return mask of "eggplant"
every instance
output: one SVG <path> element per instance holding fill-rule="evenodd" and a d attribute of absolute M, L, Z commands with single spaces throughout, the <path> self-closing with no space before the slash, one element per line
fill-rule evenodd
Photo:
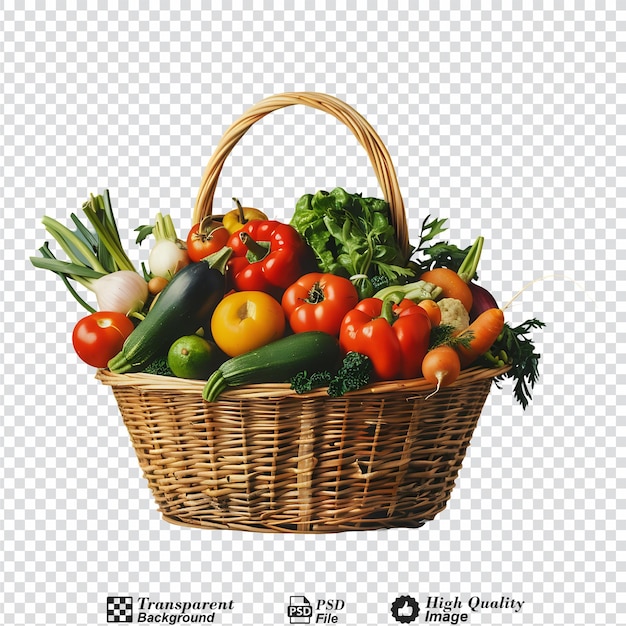
<path fill-rule="evenodd" d="M 160 294 L 145 317 L 126 340 L 120 352 L 108 362 L 108 368 L 115 373 L 121 373 L 142 371 L 157 358 L 166 353 L 172 343 L 182 336 L 194 333 L 206 324 L 218 304 L 225 295 L 226 283 L 224 273 L 226 265 L 232 253 L 230 248 L 226 247 L 198 262 L 192 263 L 176 273 Z"/>

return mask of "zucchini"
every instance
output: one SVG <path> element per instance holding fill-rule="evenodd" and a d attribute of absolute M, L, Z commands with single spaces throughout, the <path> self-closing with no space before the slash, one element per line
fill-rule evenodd
<path fill-rule="evenodd" d="M 232 358 L 223 363 L 209 378 L 203 390 L 203 398 L 211 403 L 228 387 L 258 383 L 285 382 L 302 370 L 317 371 L 331 369 L 339 363 L 341 356 L 338 340 L 333 336 L 320 331 L 309 331 L 288 336 L 249 352 Z"/>
<path fill-rule="evenodd" d="M 201 261 L 190 264 L 177 272 L 160 294 L 145 317 L 126 340 L 120 352 L 108 362 L 108 368 L 115 373 L 121 373 L 142 371 L 157 358 L 167 353 L 172 343 L 182 336 L 194 333 L 209 320 L 215 308 L 224 296 L 225 290 L 224 269 L 232 253 L 230 248 L 226 247 Z"/>

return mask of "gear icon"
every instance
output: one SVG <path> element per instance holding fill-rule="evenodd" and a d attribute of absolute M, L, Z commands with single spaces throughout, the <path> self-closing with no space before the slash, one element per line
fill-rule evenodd
<path fill-rule="evenodd" d="M 412 596 L 399 596 L 393 603 L 391 607 L 391 613 L 395 620 L 399 622 L 399 623 L 408 624 L 414 621 L 419 616 L 419 604 Z"/>

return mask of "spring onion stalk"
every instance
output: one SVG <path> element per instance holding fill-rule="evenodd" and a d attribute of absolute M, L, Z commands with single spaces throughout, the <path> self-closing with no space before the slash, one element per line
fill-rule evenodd
<path fill-rule="evenodd" d="M 125 253 L 121 244 L 119 233 L 111 205 L 109 191 L 105 190 L 104 195 L 95 197 L 101 208 L 101 213 L 103 214 L 106 225 L 107 223 L 113 239 L 117 244 L 120 250 L 121 255 L 129 265 L 128 269 L 135 269 Z M 100 248 L 99 252 L 106 256 L 111 254 L 109 250 L 100 242 Z M 93 195 L 90 196 L 93 200 Z"/>
<path fill-rule="evenodd" d="M 121 244 L 116 224 L 111 211 L 106 209 L 107 205 L 102 196 L 95 197 L 92 195 L 90 201 L 83 205 L 83 210 L 97 234 L 99 241 L 99 251 L 101 255 L 105 249 L 113 260 L 115 268 L 111 264 L 108 271 L 123 270 L 136 271 L 132 262 L 126 254 Z"/>
<path fill-rule="evenodd" d="M 457 272 L 460 278 L 467 283 L 474 278 L 478 266 L 482 251 L 484 242 L 484 236 L 479 236 L 469 250 L 465 258 L 459 268 Z"/>
<path fill-rule="evenodd" d="M 147 283 L 144 278 L 135 271 L 123 270 L 103 274 L 84 266 L 59 260 L 54 257 L 46 244 L 40 251 L 45 258 L 35 257 L 31 259 L 34 266 L 50 270 L 59 275 L 75 299 L 90 312 L 95 312 L 95 309 L 81 298 L 71 284 L 68 279 L 72 279 L 95 294 L 99 310 L 120 312 L 126 315 L 142 310 L 148 299 L 149 294 Z"/>
<path fill-rule="evenodd" d="M 41 257 L 30 257 L 34 267 L 46 269 L 55 273 L 59 276 L 77 302 L 91 313 L 96 310 L 77 293 L 72 281 L 95 293 L 100 305 L 102 298 L 107 298 L 106 292 L 114 289 L 111 285 L 115 282 L 115 290 L 127 290 L 125 297 L 126 302 L 132 301 L 131 311 L 141 300 L 143 306 L 148 298 L 144 295 L 145 281 L 137 272 L 122 246 L 107 190 L 103 196 L 91 196 L 90 200 L 83 204 L 83 210 L 95 232 L 93 232 L 72 212 L 71 219 L 77 230 L 74 231 L 49 216 L 43 216 L 42 223 L 46 230 L 54 239 L 70 260 L 59 260 L 51 250 L 47 241 L 39 250 Z M 115 279 L 99 282 L 103 278 L 116 274 Z M 121 311 L 125 304 L 120 301 L 119 311 L 128 314 L 128 310 Z M 133 273 L 137 276 L 129 277 L 125 273 Z"/>
<path fill-rule="evenodd" d="M 98 240 L 90 230 L 85 227 L 85 226 L 76 215 L 74 212 L 70 216 L 77 229 L 77 234 L 79 234 L 92 249 L 96 250 L 98 247 Z"/>
<path fill-rule="evenodd" d="M 156 242 L 150 252 L 148 263 L 152 275 L 165 278 L 169 280 L 181 269 L 190 263 L 185 243 L 178 238 L 171 216 L 158 213 L 156 216 L 156 221 L 151 231 L 155 238 Z"/>
<path fill-rule="evenodd" d="M 84 300 L 78 293 L 68 279 L 68 276 L 85 286 L 85 281 L 81 276 L 74 274 L 65 274 L 68 271 L 67 267 L 72 265 L 62 261 L 58 261 L 49 248 L 48 244 L 46 242 L 39 250 L 45 260 L 56 262 L 63 265 L 61 265 L 62 271 L 56 271 L 51 267 L 52 263 L 45 268 L 54 271 L 61 279 L 73 297 L 90 313 L 93 313 L 97 310 Z M 41 267 L 39 263 L 41 259 L 35 257 L 31 260 L 36 267 Z M 86 270 L 87 268 L 81 268 Z"/>
<path fill-rule="evenodd" d="M 107 274 L 98 272 L 84 265 L 59 260 L 52 256 L 46 256 L 43 258 L 35 257 L 31 257 L 31 261 L 34 266 L 39 268 L 48 269 L 58 274 L 62 274 L 89 288 L 92 281 L 101 278 Z"/>
<path fill-rule="evenodd" d="M 177 241 L 178 237 L 171 216 L 167 215 L 163 216 L 161 213 L 157 213 L 156 220 L 153 231 L 153 235 L 157 241 L 163 239 L 168 239 L 172 241 Z"/>
<path fill-rule="evenodd" d="M 107 271 L 103 266 L 93 251 L 80 239 L 71 231 L 60 223 L 52 218 L 44 216 L 42 223 L 46 229 L 54 238 L 73 263 L 80 265 L 89 265 L 92 269 L 106 275 Z"/>

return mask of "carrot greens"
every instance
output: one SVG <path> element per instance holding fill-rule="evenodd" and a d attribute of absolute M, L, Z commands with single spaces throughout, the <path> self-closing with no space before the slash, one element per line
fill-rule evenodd
<path fill-rule="evenodd" d="M 540 357 L 533 342 L 528 336 L 530 330 L 545 327 L 544 323 L 537 319 L 533 318 L 515 327 L 505 323 L 502 331 L 490 349 L 476 363 L 484 367 L 502 367 L 510 364 L 510 369 L 494 379 L 498 381 L 508 377 L 514 381 L 514 396 L 525 410 L 531 399 L 531 391 L 539 378 L 538 368 Z"/>

